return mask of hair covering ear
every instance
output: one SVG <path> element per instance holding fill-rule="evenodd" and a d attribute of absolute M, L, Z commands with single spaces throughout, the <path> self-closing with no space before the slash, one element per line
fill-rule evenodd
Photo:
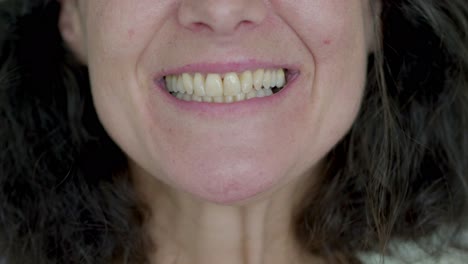
<path fill-rule="evenodd" d="M 367 10 L 370 21 L 368 21 L 366 31 L 367 29 L 367 44 L 369 53 L 373 53 L 380 48 L 381 40 L 378 38 L 381 38 L 381 20 L 382 4 L 382 0 L 366 0 L 366 4 L 369 10 Z"/>
<path fill-rule="evenodd" d="M 60 10 L 58 26 L 62 37 L 68 48 L 69 48 L 81 63 L 86 63 L 87 59 L 87 55 L 85 41 L 85 33 L 82 25 L 82 18 L 79 6 L 77 0 L 57 0 L 60 4 Z"/>

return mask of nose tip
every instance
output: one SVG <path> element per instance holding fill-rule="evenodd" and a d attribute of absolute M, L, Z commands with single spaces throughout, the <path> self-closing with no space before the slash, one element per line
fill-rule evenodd
<path fill-rule="evenodd" d="M 181 25 L 190 30 L 195 31 L 206 30 L 216 34 L 225 35 L 231 34 L 242 27 L 254 26 L 259 24 L 265 19 L 267 11 L 262 0 L 186 0 L 182 1 L 178 11 L 178 18 Z"/>

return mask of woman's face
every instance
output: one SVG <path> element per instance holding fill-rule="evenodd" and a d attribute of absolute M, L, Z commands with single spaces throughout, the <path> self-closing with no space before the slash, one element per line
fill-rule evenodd
<path fill-rule="evenodd" d="M 72 0 L 62 0 L 64 6 L 62 16 L 62 31 L 64 38 L 89 67 L 94 102 L 104 127 L 133 163 L 147 173 L 172 187 L 208 201 L 228 204 L 254 197 L 265 192 L 278 189 L 290 182 L 311 175 L 314 168 L 349 129 L 358 112 L 365 85 L 367 57 L 370 52 L 373 26 L 368 0 L 138 0 L 79 0 L 75 7 Z M 278 92 L 260 86 L 284 87 Z M 270 96 L 247 99 L 253 96 L 269 95 L 271 91 L 277 92 Z M 175 89 L 178 93 L 170 94 L 166 89 Z M 281 76 L 284 71 L 286 80 L 283 86 Z M 224 101 L 219 103 L 205 101 Z"/>

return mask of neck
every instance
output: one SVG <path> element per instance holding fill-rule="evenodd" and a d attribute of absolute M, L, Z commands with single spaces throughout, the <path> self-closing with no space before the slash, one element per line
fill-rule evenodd
<path fill-rule="evenodd" d="M 267 263 L 274 264 L 297 263 L 321 263 L 315 258 L 303 252 L 294 237 L 292 222 L 293 210 L 304 192 L 304 182 L 291 183 L 277 190 L 251 201 L 233 205 L 220 205 L 200 200 L 186 193 L 173 189 L 140 170 L 131 166 L 131 174 L 138 192 L 149 207 L 150 215 L 145 227 L 156 250 L 150 255 L 150 263 L 193 264 L 262 264 Z"/>

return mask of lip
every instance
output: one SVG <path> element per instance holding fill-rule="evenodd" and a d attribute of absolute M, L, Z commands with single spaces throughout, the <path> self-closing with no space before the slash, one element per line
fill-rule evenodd
<path fill-rule="evenodd" d="M 206 116 L 212 118 L 230 117 L 237 118 L 252 114 L 269 107 L 273 107 L 277 105 L 287 97 L 295 90 L 298 90 L 293 88 L 300 78 L 301 73 L 297 65 L 280 64 L 270 63 L 263 63 L 255 61 L 250 61 L 246 63 L 239 62 L 229 63 L 210 63 L 190 64 L 180 67 L 166 70 L 155 74 L 153 79 L 159 99 L 161 98 L 170 105 L 180 111 L 187 112 L 201 116 Z M 169 75 L 176 75 L 184 73 L 200 73 L 204 74 L 211 73 L 224 74 L 222 73 L 236 72 L 238 73 L 249 70 L 254 70 L 259 69 L 286 69 L 289 71 L 287 84 L 277 93 L 267 97 L 255 98 L 238 102 L 228 103 L 211 103 L 190 101 L 186 101 L 178 99 L 172 95 L 166 90 L 163 77 Z"/>

